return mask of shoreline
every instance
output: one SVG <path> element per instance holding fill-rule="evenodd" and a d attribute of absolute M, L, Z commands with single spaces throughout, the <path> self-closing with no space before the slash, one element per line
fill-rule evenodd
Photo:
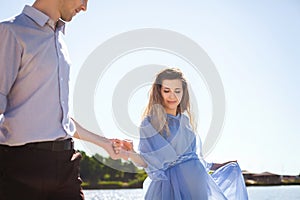
<path fill-rule="evenodd" d="M 95 190 L 102 189 L 100 190 L 119 189 L 142 189 L 142 184 L 140 185 L 133 186 L 129 186 L 128 183 L 122 183 L 122 185 L 112 184 L 100 184 L 96 186 L 83 185 L 82 188 L 85 190 Z M 279 186 L 300 186 L 300 182 L 298 183 L 288 183 L 270 184 L 261 183 L 253 184 L 246 184 L 246 187 L 258 187 L 262 186 L 266 187 Z"/>

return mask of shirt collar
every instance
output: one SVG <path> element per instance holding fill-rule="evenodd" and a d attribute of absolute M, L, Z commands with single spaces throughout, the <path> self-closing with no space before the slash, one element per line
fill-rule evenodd
<path fill-rule="evenodd" d="M 40 26 L 42 27 L 46 24 L 47 24 L 49 20 L 52 20 L 48 16 L 37 9 L 31 6 L 26 5 L 23 10 L 23 13 L 33 20 L 34 21 Z M 57 23 L 57 28 L 64 33 L 65 33 L 65 22 L 63 22 L 60 18 Z"/>
<path fill-rule="evenodd" d="M 181 115 L 179 112 L 176 116 L 169 114 L 167 114 L 167 117 L 174 119 L 178 119 L 182 116 Z"/>

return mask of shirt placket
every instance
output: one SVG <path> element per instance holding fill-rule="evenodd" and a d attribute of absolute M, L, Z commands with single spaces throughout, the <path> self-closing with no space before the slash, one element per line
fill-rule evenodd
<path fill-rule="evenodd" d="M 62 46 L 60 42 L 60 34 L 59 27 L 55 32 L 56 49 L 58 57 L 58 73 L 59 89 L 60 103 L 62 110 L 63 117 L 62 120 L 62 125 L 64 129 L 67 133 L 69 132 L 69 128 L 68 111 L 68 79 L 67 81 L 68 73 L 68 68 L 64 59 L 64 56 L 62 52 Z"/>

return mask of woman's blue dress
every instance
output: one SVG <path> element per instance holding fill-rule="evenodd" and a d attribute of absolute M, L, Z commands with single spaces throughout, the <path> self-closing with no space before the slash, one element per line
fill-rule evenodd
<path fill-rule="evenodd" d="M 212 174 L 209 174 L 208 172 L 212 164 L 205 162 L 200 151 L 200 155 L 197 154 L 197 142 L 199 142 L 189 123 L 189 119 L 186 115 L 182 114 L 175 116 L 167 114 L 167 119 L 170 132 L 170 136 L 158 134 L 150 122 L 150 117 L 145 118 L 140 127 L 140 136 L 139 151 L 148 166 L 145 169 L 149 177 L 144 181 L 145 199 L 148 200 L 224 200 L 247 200 L 248 196 L 241 170 L 238 163 L 233 162 L 221 167 Z"/>

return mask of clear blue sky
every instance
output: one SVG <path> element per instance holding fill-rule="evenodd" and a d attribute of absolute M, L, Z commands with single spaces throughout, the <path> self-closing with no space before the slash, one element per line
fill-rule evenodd
<path fill-rule="evenodd" d="M 130 1 L 105 1 L 89 0 L 88 11 L 77 15 L 68 26 L 65 38 L 73 64 L 71 75 L 73 86 L 77 75 L 83 63 L 89 54 L 98 46 L 110 38 L 123 32 L 141 28 L 159 28 L 172 30 L 187 36 L 199 44 L 207 53 L 214 63 L 222 79 L 225 90 L 226 100 L 226 118 L 221 138 L 212 153 L 207 157 L 207 161 L 215 161 L 238 160 L 242 168 L 254 172 L 268 171 L 283 174 L 300 174 L 299 148 L 300 134 L 300 59 L 300 2 L 296 0 L 281 1 L 277 0 L 258 1 L 204 1 L 192 0 L 185 2 L 177 0 L 153 1 L 134 0 Z M 24 4 L 32 4 L 34 0 L 15 0 L 3 2 L 0 11 L 0 21 L 21 12 Z M 81 144 L 77 143 L 78 147 L 84 148 Z M 134 102 L 138 105 L 145 102 Z M 203 126 L 208 126 L 206 120 Z M 109 123 L 109 127 L 116 126 Z"/>

